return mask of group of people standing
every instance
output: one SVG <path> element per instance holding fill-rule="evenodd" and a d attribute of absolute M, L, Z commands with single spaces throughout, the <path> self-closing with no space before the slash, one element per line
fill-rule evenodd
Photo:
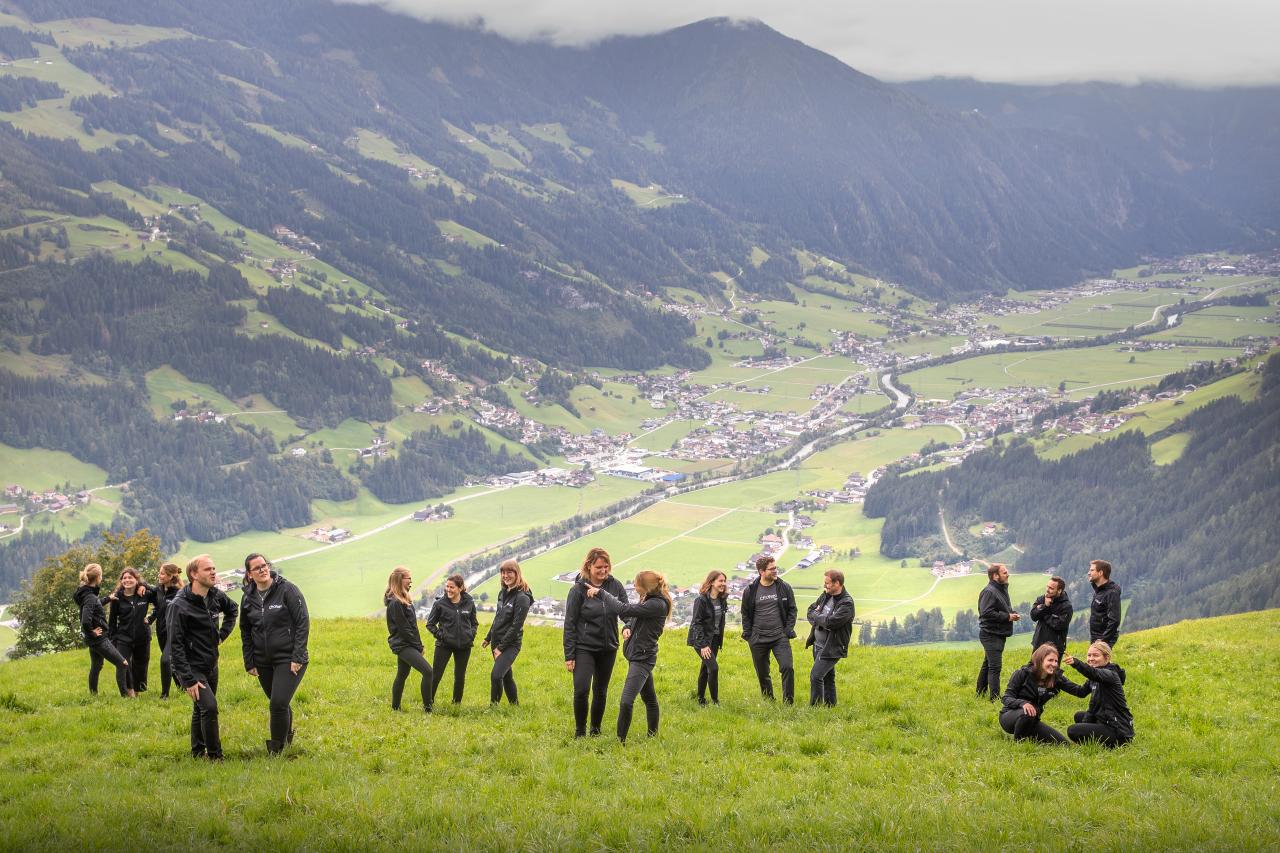
<path fill-rule="evenodd" d="M 103 660 L 110 660 L 116 668 L 117 686 L 122 696 L 133 698 L 145 691 L 150 655 L 150 626 L 155 623 L 161 649 L 161 698 L 167 698 L 173 680 L 193 701 L 190 734 L 192 756 L 220 761 L 223 755 L 219 732 L 217 699 L 219 648 L 240 623 L 244 669 L 258 680 L 269 702 L 268 753 L 279 754 L 294 736 L 291 702 L 308 665 L 309 614 L 300 590 L 273 570 L 263 555 L 254 553 L 245 558 L 246 576 L 239 605 L 217 587 L 217 569 L 208 554 L 193 558 L 184 570 L 171 562 L 161 566 L 158 586 L 149 589 L 135 569 L 126 566 L 114 591 L 101 596 L 102 567 L 91 563 L 82 570 L 74 599 L 79 608 L 82 633 L 91 654 L 88 690 L 96 694 Z"/>
<path fill-rule="evenodd" d="M 262 554 L 247 556 L 240 605 L 217 587 L 217 569 L 208 554 L 191 559 L 184 571 L 171 562 L 161 566 L 158 586 L 149 589 L 135 569 L 125 568 L 114 591 L 101 596 L 102 568 L 96 564 L 86 565 L 74 596 L 91 659 L 88 688 L 95 694 L 104 660 L 113 663 L 120 695 L 133 697 L 147 689 L 151 625 L 155 623 L 161 647 L 162 698 L 168 696 L 172 679 L 192 698 L 191 749 L 193 756 L 221 760 L 217 700 L 219 647 L 240 624 L 244 670 L 257 679 L 269 702 L 268 754 L 278 754 L 295 739 L 291 702 L 308 668 L 309 615 L 301 590 L 276 572 Z M 567 595 L 563 637 L 565 668 L 571 674 L 575 737 L 599 736 L 619 648 L 628 664 L 617 712 L 616 736 L 626 742 L 637 698 L 644 704 L 648 735 L 659 732 L 660 708 L 654 678 L 660 637 L 671 615 L 672 599 L 665 576 L 648 570 L 636 574 L 634 603 L 617 577 L 606 549 L 590 548 Z M 1072 611 L 1063 580 L 1054 576 L 1030 613 L 1037 624 L 1031 661 L 1012 676 L 1001 699 L 999 724 L 1016 738 L 1059 743 L 1066 739 L 1041 720 L 1045 703 L 1062 691 L 1091 698 L 1089 709 L 1078 714 L 1067 735 L 1071 740 L 1097 739 L 1110 747 L 1131 741 L 1134 727 L 1123 692 L 1124 671 L 1110 660 L 1119 627 L 1119 588 L 1110 580 L 1111 564 L 1094 560 L 1089 577 L 1095 588 L 1090 625 L 1093 642 L 1084 662 L 1063 654 Z M 433 660 L 428 663 L 412 597 L 413 575 L 403 566 L 391 571 L 384 597 L 389 648 L 397 660 L 390 705 L 399 711 L 409 673 L 419 672 L 422 708 L 429 713 L 449 662 L 454 663 L 452 702 L 462 702 L 468 665 L 479 628 L 476 605 L 461 575 L 449 575 L 424 624 L 435 640 Z M 783 703 L 795 702 L 792 647 L 798 613 L 794 590 L 778 576 L 777 562 L 767 555 L 756 560 L 756 575 L 741 596 L 742 638 L 748 645 L 762 696 L 775 698 L 770 658 L 778 665 Z M 835 668 L 850 646 L 856 607 L 839 570 L 824 572 L 822 594 L 808 607 L 811 705 L 836 705 Z M 514 665 L 522 647 L 524 624 L 534 598 L 516 559 L 500 564 L 495 615 L 480 645 L 491 653 L 490 702 L 519 704 Z M 728 613 L 728 576 L 715 569 L 706 576 L 695 599 L 687 640 L 699 662 L 695 696 L 700 704 L 719 704 L 719 662 Z M 980 637 L 985 651 L 976 692 L 996 700 L 1004 645 L 1020 615 L 1009 605 L 1007 567 L 995 564 L 979 600 Z M 1061 674 L 1060 665 L 1072 666 L 1088 680 L 1077 685 Z"/>
<path fill-rule="evenodd" d="M 1047 743 L 1097 741 L 1108 747 L 1120 746 L 1134 738 L 1133 718 L 1124 694 L 1125 671 L 1111 660 L 1119 636 L 1121 589 L 1111 578 L 1112 566 L 1107 560 L 1092 560 L 1087 574 L 1092 590 L 1089 619 L 1090 645 L 1084 662 L 1065 654 L 1067 636 L 1074 611 L 1063 578 L 1054 575 L 1031 608 L 1030 618 L 1037 623 L 1032 639 L 1032 660 L 1015 671 L 1001 695 L 999 683 L 1004 646 L 1021 616 L 1010 604 L 1007 566 L 993 563 L 988 569 L 989 584 L 980 593 L 978 606 L 979 636 L 984 655 L 977 679 L 976 694 L 993 702 L 1000 699 L 999 724 L 1017 740 L 1032 739 Z M 1089 709 L 1075 714 L 1075 724 L 1069 727 L 1066 737 L 1043 721 L 1044 705 L 1062 691 L 1090 699 Z M 1071 666 L 1088 681 L 1076 685 L 1062 673 L 1061 666 Z"/>

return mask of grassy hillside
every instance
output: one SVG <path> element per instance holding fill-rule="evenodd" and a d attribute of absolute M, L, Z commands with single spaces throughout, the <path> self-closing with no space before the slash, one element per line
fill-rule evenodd
<path fill-rule="evenodd" d="M 842 705 L 833 710 L 774 707 L 757 698 L 746 647 L 733 637 L 722 656 L 722 706 L 699 708 L 689 699 L 695 660 L 681 633 L 665 636 L 656 678 L 664 716 L 659 738 L 645 739 L 642 718 L 625 748 L 608 736 L 582 744 L 571 739 L 570 684 L 560 662 L 558 630 L 530 629 L 516 670 L 524 705 L 487 709 L 487 662 L 476 654 L 464 704 L 429 716 L 388 709 L 391 657 L 378 621 L 321 621 L 313 627 L 312 666 L 295 702 L 298 741 L 286 760 L 265 759 L 266 702 L 256 684 L 239 669 L 235 637 L 224 659 L 220 700 L 227 761 L 216 767 L 185 757 L 189 703 L 183 696 L 162 702 L 152 693 L 135 702 L 84 694 L 84 651 L 10 663 L 0 669 L 0 827 L 8 848 L 125 847 L 144 837 L 152 847 L 282 847 L 625 849 L 683 845 L 731 849 L 755 848 L 763 836 L 776 848 L 984 848 L 1273 849 L 1280 843 L 1273 677 L 1239 677 L 1273 656 L 1280 633 L 1280 610 L 1181 624 L 1122 638 L 1118 661 L 1127 668 L 1139 739 L 1121 751 L 1017 745 L 999 731 L 991 706 L 970 696 L 979 652 L 857 648 L 837 672 Z M 1045 721 L 1062 727 L 1084 702 L 1065 695 L 1049 705 Z M 605 724 L 612 726 L 622 671 L 617 672 Z M 1023 661 L 1021 641 L 1005 656 L 1008 671 Z M 806 697 L 808 662 L 800 659 L 800 697 Z"/>

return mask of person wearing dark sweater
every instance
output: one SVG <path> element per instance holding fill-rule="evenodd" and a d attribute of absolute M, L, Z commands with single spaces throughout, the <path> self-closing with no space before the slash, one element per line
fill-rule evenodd
<path fill-rule="evenodd" d="M 790 585 L 779 579 L 776 561 L 768 555 L 756 559 L 757 578 L 744 591 L 741 606 L 743 639 L 748 642 L 762 695 L 770 699 L 774 698 L 769 659 L 771 652 L 777 661 L 781 677 L 783 702 L 790 705 L 794 699 L 794 668 L 790 640 L 797 636 L 794 629 L 798 613 L 794 595 Z"/>
<path fill-rule="evenodd" d="M 127 695 L 131 697 L 147 689 L 146 675 L 149 664 L 151 635 L 147 610 L 156 603 L 156 593 L 144 584 L 140 574 L 136 569 L 127 566 L 122 569 L 116 588 L 101 601 L 105 606 L 109 606 L 108 627 L 108 637 L 119 653 L 129 662 Z"/>
<path fill-rule="evenodd" d="M 1073 613 L 1073 607 L 1065 589 L 1065 579 L 1055 576 L 1048 581 L 1045 594 L 1036 599 L 1030 611 L 1031 620 L 1036 623 L 1032 640 L 1032 650 L 1047 642 L 1052 644 L 1058 649 L 1060 656 L 1065 652 L 1068 631 Z"/>
<path fill-rule="evenodd" d="M 88 687 L 90 694 L 97 694 L 100 673 L 104 660 L 109 660 L 116 668 L 117 685 L 122 696 L 129 696 L 128 663 L 107 637 L 108 623 L 99 595 L 102 573 L 101 565 L 90 562 L 80 573 L 78 587 L 72 597 L 79 609 L 82 636 L 90 652 L 91 664 L 88 676 Z"/>
<path fill-rule="evenodd" d="M 698 597 L 694 600 L 687 642 L 699 656 L 700 667 L 698 676 L 696 696 L 699 704 L 706 704 L 706 695 L 709 690 L 712 704 L 718 704 L 718 652 L 722 646 L 728 606 L 727 577 L 723 571 L 712 570 L 701 584 Z"/>
<path fill-rule="evenodd" d="M 1090 702 L 1087 710 L 1075 713 L 1075 724 L 1068 728 L 1067 736 L 1074 742 L 1079 743 L 1094 740 L 1109 748 L 1121 746 L 1132 741 L 1135 735 L 1132 714 L 1127 704 L 1124 688 L 1126 677 L 1125 671 L 1111 660 L 1111 647 L 1103 641 L 1094 641 L 1087 651 L 1087 663 L 1068 656 L 1063 660 L 1064 664 L 1071 666 L 1087 679 L 1086 686 L 1090 692 Z"/>
<path fill-rule="evenodd" d="M 1121 617 L 1121 587 L 1111 580 L 1112 566 L 1107 560 L 1092 560 L 1088 572 L 1088 579 L 1091 585 L 1093 594 L 1090 607 L 1089 629 L 1091 642 L 1103 640 L 1113 649 L 1118 640 Z"/>
<path fill-rule="evenodd" d="M 397 671 L 392 687 L 392 710 L 400 710 L 404 687 L 410 671 L 415 670 L 420 673 L 422 679 L 420 691 L 424 710 L 428 714 L 432 711 L 433 693 L 433 670 L 423 655 L 424 647 L 417 624 L 416 612 L 411 600 L 412 576 L 407 568 L 399 566 L 390 573 L 384 597 L 389 647 L 397 659 Z"/>
<path fill-rule="evenodd" d="M 1059 654 L 1052 644 L 1046 643 L 1035 650 L 1029 663 L 1014 671 L 1006 688 L 999 716 L 999 724 L 1005 732 L 1013 735 L 1016 741 L 1032 739 L 1042 743 L 1060 744 L 1068 742 L 1060 733 L 1043 722 L 1044 706 L 1062 690 L 1079 697 L 1090 695 L 1088 687 L 1071 681 L 1059 671 Z"/>
<path fill-rule="evenodd" d="M 524 623 L 533 600 L 528 584 L 524 581 L 519 562 L 510 558 L 500 565 L 499 573 L 501 585 L 494 619 L 481 646 L 491 649 L 494 661 L 491 677 L 491 704 L 498 704 L 504 693 L 510 705 L 518 705 L 518 693 L 513 671 L 513 665 L 521 649 Z"/>
<path fill-rule="evenodd" d="M 656 665 L 658 642 L 671 612 L 672 602 L 665 577 L 655 572 L 646 570 L 637 574 L 634 583 L 639 600 L 637 604 L 629 604 L 600 587 L 590 587 L 585 591 L 588 597 L 600 597 L 609 612 L 631 620 L 631 635 L 624 641 L 623 654 L 628 663 L 628 671 L 621 694 L 617 724 L 617 736 L 624 744 L 630 727 L 635 699 L 638 695 L 645 704 L 649 737 L 656 735 L 659 728 L 659 705 L 653 678 L 653 670 Z"/>
<path fill-rule="evenodd" d="M 193 700 L 190 736 L 192 757 L 221 760 L 223 755 L 219 732 L 217 699 L 219 645 L 233 632 L 238 616 L 238 606 L 217 588 L 217 570 L 210 555 L 199 555 L 186 565 L 188 584 L 173 597 L 167 607 L 168 653 L 174 677 Z"/>
<path fill-rule="evenodd" d="M 989 582 L 979 595 L 978 606 L 979 638 L 985 654 L 977 678 L 976 693 L 979 698 L 988 697 L 994 702 L 999 696 L 1003 651 L 1007 640 L 1013 633 L 1013 623 L 1019 620 L 1020 616 L 1011 606 L 1008 588 L 1008 570 L 1004 564 L 995 563 L 990 565 L 987 571 Z"/>
<path fill-rule="evenodd" d="M 159 582 L 156 588 L 156 606 L 150 617 L 155 626 L 158 643 L 161 652 L 160 665 L 161 687 L 160 698 L 165 699 L 169 698 L 172 679 L 171 664 L 166 651 L 167 643 L 167 628 L 166 609 L 172 599 L 182 587 L 182 568 L 172 562 L 161 565 L 159 572 Z"/>
<path fill-rule="evenodd" d="M 855 603 L 844 586 L 844 574 L 832 568 L 824 573 L 824 592 L 807 609 L 807 618 L 812 628 L 805 647 L 813 647 L 814 660 L 810 680 L 810 706 L 823 705 L 836 706 L 835 667 L 839 661 L 847 656 L 852 634 L 852 624 L 855 617 Z"/>
<path fill-rule="evenodd" d="M 446 579 L 443 592 L 433 603 L 426 622 L 427 628 L 435 639 L 433 662 L 432 701 L 443 678 L 444 670 L 452 657 L 454 664 L 454 673 L 452 700 L 455 705 L 461 703 L 464 692 L 467 666 L 478 629 L 478 623 L 475 604 L 472 598 L 466 591 L 464 578 L 459 574 L 452 574 Z"/>
<path fill-rule="evenodd" d="M 268 754 L 278 754 L 295 739 L 291 701 L 305 674 L 308 664 L 309 615 L 305 600 L 298 587 L 275 572 L 262 554 L 254 553 L 245 558 L 246 577 L 241 604 L 241 628 L 242 652 L 246 671 L 257 679 L 269 701 L 269 739 L 266 744 Z"/>
<path fill-rule="evenodd" d="M 600 734 L 610 681 L 619 646 L 619 618 L 605 610 L 603 599 L 585 594 L 588 587 L 603 588 L 625 603 L 630 602 L 622 583 L 612 576 L 611 557 L 605 549 L 593 546 L 587 553 L 574 584 L 567 595 L 563 635 L 563 642 L 566 670 L 572 674 L 575 738 L 588 735 L 588 709 L 590 721 L 589 733 L 593 736 Z M 623 629 L 624 638 L 629 635 L 629 629 Z"/>

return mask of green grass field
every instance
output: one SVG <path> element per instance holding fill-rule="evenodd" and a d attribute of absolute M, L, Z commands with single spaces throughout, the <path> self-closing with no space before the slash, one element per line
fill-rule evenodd
<path fill-rule="evenodd" d="M 0 443 L 0 487 L 16 483 L 29 491 L 40 491 L 57 487 L 69 482 L 76 488 L 101 486 L 107 484 L 106 471 L 95 465 L 78 460 L 69 453 L 38 448 L 21 449 Z"/>
<path fill-rule="evenodd" d="M 454 142 L 473 152 L 477 153 L 484 157 L 493 168 L 511 171 L 527 171 L 526 166 L 522 162 L 505 151 L 493 147 L 479 140 L 472 134 L 445 121 L 444 125 Z"/>
<path fill-rule="evenodd" d="M 658 208 L 684 203 L 688 200 L 681 194 L 673 194 L 658 184 L 652 183 L 645 187 L 620 179 L 611 179 L 612 186 L 626 194 L 629 199 L 639 208 Z"/>
<path fill-rule="evenodd" d="M 1197 361 L 1214 360 L 1238 354 L 1238 349 L 1189 347 L 1133 353 L 1122 352 L 1119 346 L 1111 345 L 1063 352 L 1051 351 L 1025 353 L 1011 352 L 979 357 L 905 373 L 902 378 L 920 398 L 950 399 L 961 390 L 977 387 L 992 389 L 1015 386 L 1041 387 L 1056 390 L 1060 382 L 1065 382 L 1068 396 L 1074 398 L 1092 395 L 1103 389 L 1112 390 L 1156 384 L 1164 375 L 1180 370 Z"/>
<path fill-rule="evenodd" d="M 1276 310 L 1274 306 L 1266 308 L 1258 307 L 1254 308 L 1231 306 L 1221 306 L 1186 315 L 1178 325 L 1152 335 L 1152 340 L 1172 340 L 1210 343 L 1217 342 L 1231 342 L 1244 337 L 1271 337 L 1277 334 L 1277 324 L 1263 322 L 1263 318 L 1273 316 Z"/>
<path fill-rule="evenodd" d="M 267 702 L 230 647 L 223 658 L 218 699 L 226 762 L 212 767 L 186 757 L 190 702 L 182 695 L 160 702 L 153 691 L 134 701 L 85 694 L 86 653 L 74 651 L 0 665 L 0 829 L 9 849 L 124 848 L 142 837 L 163 848 L 365 848 L 621 850 L 666 848 L 755 849 L 765 831 L 772 849 L 1035 849 L 1047 846 L 1146 850 L 1271 849 L 1280 844 L 1273 682 L 1238 675 L 1277 646 L 1280 612 L 1268 611 L 1127 634 L 1116 660 L 1128 670 L 1126 689 L 1139 735 L 1123 750 L 1016 744 L 999 730 L 992 707 L 971 697 L 977 651 L 858 648 L 836 669 L 841 703 L 832 710 L 806 707 L 808 660 L 796 641 L 798 706 L 780 707 L 760 700 L 744 644 L 731 635 L 721 656 L 721 705 L 701 708 L 690 700 L 697 664 L 680 631 L 664 635 L 654 680 L 663 711 L 659 735 L 647 740 L 639 711 L 626 747 L 607 736 L 582 742 L 571 738 L 570 681 L 562 665 L 559 630 L 530 627 L 515 669 L 522 704 L 487 708 L 488 664 L 482 652 L 473 654 L 464 702 L 426 717 L 412 711 L 418 675 L 411 675 L 403 713 L 391 712 L 387 695 L 394 670 L 381 620 L 317 621 L 311 633 L 311 666 L 293 702 L 297 740 L 282 759 L 266 759 Z M 1085 702 L 1063 694 L 1047 706 L 1045 722 L 1062 730 Z M 107 774 L 128 779 L 133 807 L 121 809 L 117 786 L 102 783 Z M 616 669 L 604 726 L 612 731 L 623 672 Z M 1006 672 L 1023 662 L 1024 650 L 1009 645 Z M 200 791 L 197 801 L 179 799 L 180 791 Z"/>

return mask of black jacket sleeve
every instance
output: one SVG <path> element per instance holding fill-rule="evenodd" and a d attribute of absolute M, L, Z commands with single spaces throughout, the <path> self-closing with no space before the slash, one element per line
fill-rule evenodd
<path fill-rule="evenodd" d="M 1119 677 L 1113 670 L 1104 668 L 1102 669 L 1095 669 L 1082 660 L 1073 658 L 1072 666 L 1083 676 L 1087 679 L 1112 686 L 1120 686 L 1121 684 Z"/>
<path fill-rule="evenodd" d="M 752 631 L 754 616 L 755 602 L 754 587 L 749 585 L 743 593 L 741 604 L 741 621 L 742 639 L 749 641 Z"/>
<path fill-rule="evenodd" d="M 241 647 L 244 666 L 246 672 L 256 669 L 255 659 L 254 661 L 252 630 L 249 619 L 245 619 L 240 626 Z"/>
<path fill-rule="evenodd" d="M 779 581 L 783 589 L 787 590 L 787 601 L 783 616 L 784 629 L 789 639 L 797 637 L 795 627 L 798 616 L 798 608 L 796 604 L 794 592 L 790 585 L 783 582 Z"/>
<path fill-rule="evenodd" d="M 824 591 L 807 609 L 806 614 L 807 621 L 812 625 L 817 626 L 816 614 L 820 612 L 821 607 L 824 605 L 827 595 Z"/>
<path fill-rule="evenodd" d="M 119 608 L 116 601 L 110 600 L 113 593 L 106 596 L 101 597 L 100 601 L 103 607 L 108 609 L 107 630 L 106 634 L 109 638 L 113 638 L 117 635 L 118 629 L 118 621 Z"/>
<path fill-rule="evenodd" d="M 978 615 L 980 622 L 998 623 L 1004 621 L 1008 621 L 1009 611 L 1005 608 L 997 595 L 991 592 L 990 588 L 984 588 L 980 595 L 978 604 L 979 610 Z"/>
<path fill-rule="evenodd" d="M 820 611 L 816 615 L 811 613 L 809 619 L 816 626 L 829 631 L 837 630 L 851 624 L 855 615 L 855 604 L 850 596 L 840 596 L 831 614 L 823 616 Z"/>
<path fill-rule="evenodd" d="M 564 659 L 567 661 L 575 659 L 578 630 L 578 620 L 585 595 L 580 582 L 575 582 L 566 597 L 566 611 L 563 629 L 563 641 Z"/>
<path fill-rule="evenodd" d="M 92 631 L 94 627 L 92 617 L 93 609 L 91 603 L 90 596 L 86 596 L 80 608 L 80 621 L 83 633 L 87 637 L 93 637 Z"/>
<path fill-rule="evenodd" d="M 1103 626 L 1103 636 L 1111 637 L 1118 635 L 1121 618 L 1121 598 L 1119 588 L 1109 590 L 1106 596 L 1106 605 Z"/>
<path fill-rule="evenodd" d="M 607 611 L 623 617 L 636 618 L 657 618 L 664 617 L 667 612 L 667 603 L 661 596 L 656 595 L 634 604 L 621 601 L 613 595 L 602 589 L 599 594 Z"/>
<path fill-rule="evenodd" d="M 170 613 L 167 620 L 170 665 L 173 676 L 185 690 L 190 687 L 197 681 L 188 661 L 185 640 L 185 621 L 182 617 L 179 608 L 175 607 Z"/>
<path fill-rule="evenodd" d="M 441 599 L 438 598 L 434 600 L 426 621 L 426 627 L 429 633 L 434 637 L 438 638 L 439 625 L 441 617 Z"/>
<path fill-rule="evenodd" d="M 1042 617 L 1047 614 L 1047 609 L 1044 602 L 1044 595 L 1036 598 L 1030 611 L 1030 617 L 1032 621 L 1040 621 Z"/>
<path fill-rule="evenodd" d="M 1090 696 L 1091 690 L 1087 684 L 1078 684 L 1072 681 L 1059 671 L 1056 678 L 1056 684 L 1061 690 L 1078 697 L 1083 698 Z"/>
<path fill-rule="evenodd" d="M 1049 606 L 1045 605 L 1043 595 L 1036 600 L 1031 610 L 1030 616 L 1033 621 L 1040 621 L 1054 632 L 1061 632 L 1069 627 L 1072 611 L 1070 606 L 1063 607 L 1060 599 Z"/>
<path fill-rule="evenodd" d="M 1021 667 L 1014 671 L 1010 678 L 1002 698 L 1002 706 L 1004 710 L 1020 709 L 1028 700 L 1020 695 L 1025 681 L 1029 674 L 1025 667 Z"/>
<path fill-rule="evenodd" d="M 706 631 L 703 622 L 708 617 L 706 599 L 700 595 L 694 600 L 688 637 L 688 644 L 698 650 L 709 646 L 711 642 L 705 637 Z"/>
<path fill-rule="evenodd" d="M 224 642 L 234 630 L 238 619 L 239 607 L 229 596 L 219 591 L 219 598 L 217 604 L 223 615 L 223 619 L 219 634 L 219 643 Z"/>
<path fill-rule="evenodd" d="M 293 645 L 292 662 L 300 664 L 309 664 L 309 614 L 305 599 L 300 590 L 296 586 L 291 584 L 286 591 L 285 603 L 290 615 L 293 632 Z"/>
<path fill-rule="evenodd" d="M 505 650 L 518 641 L 520 635 L 531 604 L 531 600 L 529 595 L 521 593 L 516 595 L 512 608 L 512 619 L 502 637 L 494 640 L 492 645 L 501 650 Z"/>

